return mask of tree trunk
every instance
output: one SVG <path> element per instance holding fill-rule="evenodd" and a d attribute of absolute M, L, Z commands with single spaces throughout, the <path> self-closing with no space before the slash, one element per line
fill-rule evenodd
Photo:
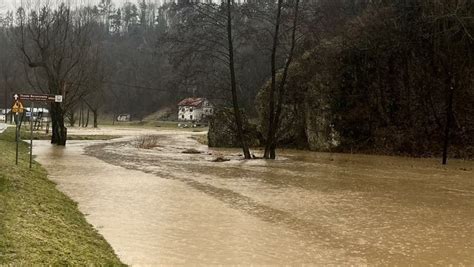
<path fill-rule="evenodd" d="M 96 110 L 92 110 L 93 114 L 93 126 L 94 128 L 98 128 L 98 111 Z"/>
<path fill-rule="evenodd" d="M 232 104 L 233 102 L 234 115 L 237 127 L 237 131 L 238 137 L 242 147 L 245 159 L 251 159 L 250 153 L 243 131 L 243 125 L 241 113 L 238 103 L 237 91 L 235 70 L 234 61 L 234 52 L 232 32 L 232 20 L 231 9 L 233 4 L 233 0 L 227 0 L 227 27 L 228 41 L 229 63 L 229 67 L 231 78 Z"/>
<path fill-rule="evenodd" d="M 446 81 L 447 99 L 446 121 L 444 137 L 443 154 L 442 164 L 445 165 L 447 164 L 448 149 L 449 145 L 450 137 L 450 132 L 451 124 L 453 116 L 453 106 L 454 86 L 451 77 Z"/>
<path fill-rule="evenodd" d="M 87 109 L 87 113 L 85 125 L 84 127 L 87 128 L 89 123 L 90 113 L 90 109 Z"/>
<path fill-rule="evenodd" d="M 83 110 L 82 102 L 79 109 L 79 116 L 78 123 L 78 127 L 82 127 L 83 115 L 83 113 L 82 108 Z"/>
<path fill-rule="evenodd" d="M 84 101 L 81 101 L 81 113 L 79 121 L 79 127 L 84 127 Z"/>
<path fill-rule="evenodd" d="M 265 147 L 264 158 L 269 159 L 276 159 L 277 134 L 280 124 L 285 87 L 290 65 L 291 65 L 296 45 L 296 27 L 298 22 L 299 4 L 300 0 L 296 0 L 294 12 L 294 16 L 292 32 L 291 46 L 289 54 L 285 64 L 283 74 L 278 87 L 278 97 L 276 105 L 276 113 L 275 110 L 275 103 L 276 75 L 276 69 L 275 65 L 276 59 L 276 50 L 278 43 L 279 26 L 280 22 L 282 4 L 282 0 L 279 0 L 278 5 L 278 9 L 275 32 L 274 46 L 272 52 L 272 81 L 271 94 L 269 98 L 270 103 L 269 126 L 267 138 L 267 143 Z"/>
<path fill-rule="evenodd" d="M 274 139 L 275 135 L 274 133 L 275 129 L 274 125 L 275 111 L 275 102 L 276 80 L 276 57 L 279 37 L 281 14 L 282 4 L 283 0 L 278 0 L 277 7 L 277 14 L 274 34 L 273 39 L 273 44 L 271 56 L 271 83 L 270 90 L 268 98 L 269 100 L 268 125 L 266 142 L 264 154 L 264 159 L 271 159 L 271 152 L 273 143 L 275 143 Z"/>
<path fill-rule="evenodd" d="M 276 151 L 277 133 L 280 125 L 282 110 L 284 94 L 285 94 L 285 87 L 288 75 L 289 69 L 293 60 L 294 52 L 296 45 L 296 29 L 298 21 L 299 9 L 299 4 L 300 0 L 296 0 L 294 12 L 294 16 L 292 33 L 291 46 L 289 54 L 285 65 L 283 74 L 279 86 L 279 90 L 277 103 L 276 112 L 274 120 L 275 120 L 274 125 L 273 124 L 274 130 L 272 131 L 273 137 L 273 141 L 270 147 L 270 158 L 275 160 L 276 156 Z"/>
<path fill-rule="evenodd" d="M 76 116 L 75 111 L 72 111 L 67 114 L 67 118 L 69 122 L 69 125 L 72 127 L 74 127 L 76 122 Z"/>
<path fill-rule="evenodd" d="M 64 146 L 66 145 L 67 135 L 67 129 L 64 124 L 64 112 L 60 105 L 60 103 L 52 103 L 51 106 L 51 110 L 52 130 L 52 134 L 51 143 L 57 145 Z"/>

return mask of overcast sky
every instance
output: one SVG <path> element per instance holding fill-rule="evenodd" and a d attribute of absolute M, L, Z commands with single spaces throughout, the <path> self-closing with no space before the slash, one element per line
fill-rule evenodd
<path fill-rule="evenodd" d="M 23 4 L 28 3 L 49 2 L 53 3 L 60 2 L 62 1 L 60 0 L 0 0 L 0 8 L 5 9 L 16 9 L 22 5 L 23 2 Z M 63 0 L 62 2 L 66 2 L 84 4 L 96 4 L 100 2 L 100 0 Z M 123 3 L 129 1 L 127 2 L 137 3 L 138 0 L 112 0 L 112 2 L 116 5 L 120 5 Z M 153 2 L 158 3 L 162 1 L 158 0 L 147 0 L 147 2 Z"/>

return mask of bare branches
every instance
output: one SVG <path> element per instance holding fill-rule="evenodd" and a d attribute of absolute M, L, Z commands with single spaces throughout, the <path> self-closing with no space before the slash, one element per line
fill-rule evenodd
<path fill-rule="evenodd" d="M 75 105 L 78 100 L 84 98 L 89 92 L 88 88 L 77 84 L 88 79 L 91 74 L 89 66 L 96 60 L 93 52 L 92 37 L 93 22 L 79 10 L 73 10 L 64 3 L 59 4 L 54 10 L 47 3 L 43 5 L 21 7 L 17 12 L 17 23 L 11 30 L 19 51 L 20 51 L 27 66 L 32 69 L 34 76 L 33 80 L 29 78 L 28 71 L 25 71 L 27 80 L 36 90 L 43 91 L 46 86 L 48 93 L 65 95 L 64 101 L 61 105 L 53 103 L 51 110 L 53 125 L 53 135 L 52 142 L 65 146 L 66 134 L 64 123 L 64 114 Z"/>

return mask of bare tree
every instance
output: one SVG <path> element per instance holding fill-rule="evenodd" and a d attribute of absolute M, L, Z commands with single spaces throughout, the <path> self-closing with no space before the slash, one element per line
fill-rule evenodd
<path fill-rule="evenodd" d="M 243 154 L 246 159 L 250 159 L 251 155 L 244 132 L 244 124 L 243 117 L 239 102 L 239 84 L 237 80 L 236 67 L 236 40 L 234 19 L 234 13 L 236 9 L 236 5 L 233 1 L 229 0 L 219 5 L 212 3 L 197 3 L 185 5 L 181 10 L 182 20 L 178 17 L 175 21 L 177 30 L 173 35 L 168 36 L 168 42 L 171 43 L 175 51 L 175 58 L 180 59 L 174 64 L 181 68 L 185 68 L 185 76 L 186 86 L 193 86 L 193 83 L 198 84 L 205 84 L 206 88 L 209 84 L 216 84 L 219 88 L 215 88 L 218 94 L 228 96 L 230 91 L 230 100 L 233 112 L 233 118 L 236 128 L 237 139 L 243 151 Z M 222 76 L 227 77 L 229 79 L 222 79 Z M 188 27 L 193 27 L 191 31 Z M 221 88 L 225 88 L 224 92 Z"/>
<path fill-rule="evenodd" d="M 87 81 L 87 85 L 91 92 L 83 98 L 83 102 L 87 105 L 88 109 L 92 112 L 93 118 L 93 127 L 96 128 L 98 127 L 98 122 L 99 112 L 105 103 L 105 90 L 106 82 L 105 77 L 106 73 L 104 63 L 101 59 L 101 53 L 98 49 L 96 53 L 96 58 L 94 63 L 91 67 L 92 73 L 89 80 Z"/>
<path fill-rule="evenodd" d="M 474 38 L 472 19 L 472 11 L 474 10 L 470 1 L 462 1 L 444 2 L 432 2 L 426 1 L 423 6 L 426 11 L 426 21 L 433 26 L 433 31 L 432 36 L 434 47 L 434 61 L 442 68 L 444 75 L 445 99 L 446 117 L 445 121 L 442 160 L 443 165 L 447 164 L 449 144 L 452 138 L 451 132 L 454 119 L 454 101 L 456 93 L 464 86 L 470 86 L 467 84 L 463 84 L 464 77 L 472 77 Z"/>
<path fill-rule="evenodd" d="M 243 125 L 240 108 L 239 108 L 237 92 L 237 85 L 235 71 L 234 54 L 234 50 L 232 30 L 232 8 L 234 4 L 232 0 L 227 0 L 227 26 L 228 42 L 229 64 L 229 69 L 231 77 L 231 81 L 232 101 L 234 112 L 235 121 L 237 126 L 238 135 L 243 151 L 245 159 L 251 159 L 250 152 L 244 136 L 243 129 Z"/>
<path fill-rule="evenodd" d="M 92 27 L 91 16 L 86 10 L 72 10 L 64 4 L 60 4 L 55 10 L 44 4 L 39 10 L 19 8 L 17 14 L 17 26 L 14 31 L 17 45 L 24 57 L 26 65 L 33 69 L 34 80 L 30 80 L 34 88 L 45 93 L 65 95 L 64 103 L 52 103 L 50 109 L 52 121 L 52 136 L 51 143 L 65 146 L 67 138 L 67 130 L 64 123 L 64 117 L 68 108 L 74 105 L 77 100 L 82 98 L 86 92 L 80 82 L 88 76 L 88 62 L 90 58 L 91 40 L 91 31 Z"/>
<path fill-rule="evenodd" d="M 268 98 L 269 104 L 267 137 L 264 154 L 264 158 L 269 159 L 276 159 L 276 147 L 277 139 L 276 137 L 279 126 L 280 119 L 282 111 L 283 100 L 286 81 L 288 76 L 288 72 L 293 59 L 296 43 L 296 30 L 298 21 L 299 9 L 299 0 L 295 0 L 293 24 L 291 34 L 290 50 L 286 58 L 282 74 L 278 81 L 278 85 L 277 84 L 277 51 L 280 41 L 280 27 L 282 27 L 282 18 L 283 0 L 278 0 L 277 5 L 275 27 L 273 35 L 273 42 L 271 56 L 271 81 L 270 90 Z M 277 91 L 277 85 L 278 87 L 278 96 L 274 97 Z"/>
<path fill-rule="evenodd" d="M 11 53 L 8 48 L 8 44 L 6 36 L 5 28 L 2 27 L 0 30 L 0 87 L 3 91 L 3 95 L 4 99 L 3 100 L 4 108 L 7 109 L 9 104 L 9 92 L 11 88 L 12 72 L 15 68 L 12 68 L 13 60 Z M 7 113 L 5 111 L 5 122 L 8 121 L 7 117 Z"/>

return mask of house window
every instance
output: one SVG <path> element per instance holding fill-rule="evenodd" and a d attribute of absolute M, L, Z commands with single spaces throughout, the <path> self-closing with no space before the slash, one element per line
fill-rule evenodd
<path fill-rule="evenodd" d="M 193 119 L 193 115 L 190 115 L 190 120 L 192 120 Z"/>
<path fill-rule="evenodd" d="M 190 112 L 193 112 L 193 108 L 190 108 Z"/>
<path fill-rule="evenodd" d="M 186 116 L 182 115 L 182 119 L 186 118 L 184 117 Z"/>

